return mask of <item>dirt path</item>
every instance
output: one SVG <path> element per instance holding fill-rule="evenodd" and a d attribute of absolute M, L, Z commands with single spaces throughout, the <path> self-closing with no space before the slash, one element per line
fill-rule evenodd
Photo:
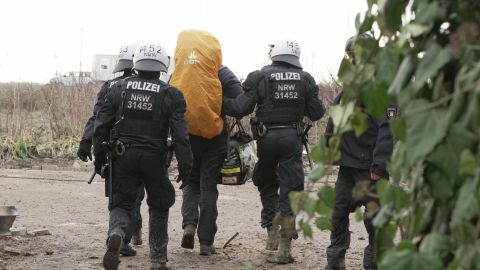
<path fill-rule="evenodd" d="M 83 172 L 28 170 L 14 170 L 0 169 L 0 205 L 14 205 L 18 208 L 20 215 L 16 220 L 14 226 L 18 227 L 26 227 L 28 231 L 45 228 L 49 230 L 52 235 L 30 237 L 26 236 L 4 237 L 0 239 L 0 270 L 7 269 L 101 269 L 101 259 L 105 250 L 105 242 L 108 219 L 107 200 L 103 195 L 104 183 L 95 181 L 92 185 L 85 184 L 90 174 Z M 250 262 L 254 269 L 284 270 L 291 269 L 323 269 L 326 263 L 325 250 L 329 243 L 329 233 L 315 230 L 313 240 L 306 239 L 302 236 L 293 243 L 293 254 L 296 259 L 295 264 L 280 266 L 266 262 L 266 257 L 272 255 L 264 250 L 265 231 L 259 227 L 260 211 L 261 207 L 258 192 L 251 182 L 241 187 L 218 186 L 220 194 L 218 204 L 219 214 L 216 244 L 219 254 L 209 257 L 198 256 L 198 244 L 193 251 L 181 249 L 180 242 L 182 233 L 180 209 L 182 197 L 176 183 L 176 204 L 170 209 L 169 228 L 169 263 L 177 269 L 194 269 L 198 270 L 225 269 L 242 269 Z M 352 246 L 346 258 L 348 269 L 361 269 L 362 256 L 367 237 L 363 225 L 352 220 L 351 224 L 352 236 Z M 144 245 L 137 247 L 138 256 L 121 259 L 120 269 L 149 269 L 147 231 L 148 221 L 147 207 L 144 201 L 142 208 L 144 223 L 143 235 Z M 238 231 L 240 235 L 233 240 L 230 246 L 224 249 L 220 248 Z M 5 250 L 19 251 L 20 255 L 13 255 Z"/>

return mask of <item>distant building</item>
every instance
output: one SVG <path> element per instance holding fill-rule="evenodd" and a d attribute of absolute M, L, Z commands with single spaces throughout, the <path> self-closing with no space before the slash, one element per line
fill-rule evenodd
<path fill-rule="evenodd" d="M 50 80 L 51 83 L 61 83 L 65 85 L 69 85 L 83 84 L 92 83 L 93 81 L 91 75 L 92 77 L 92 72 L 86 72 L 70 71 L 72 72 L 67 72 L 63 74 L 57 73 L 55 77 Z"/>
<path fill-rule="evenodd" d="M 116 55 L 105 55 L 95 54 L 94 56 L 93 54 L 92 68 L 92 72 L 91 76 L 93 81 L 105 81 L 113 79 L 114 77 L 113 71 L 115 66 L 117 62 L 118 56 Z"/>

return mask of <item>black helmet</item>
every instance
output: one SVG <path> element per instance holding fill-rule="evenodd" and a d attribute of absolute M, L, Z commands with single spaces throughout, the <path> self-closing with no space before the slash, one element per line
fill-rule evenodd
<path fill-rule="evenodd" d="M 355 42 L 357 38 L 363 39 L 367 39 L 372 37 L 368 34 L 366 33 L 362 33 L 357 36 L 353 36 L 349 38 L 346 42 L 345 49 L 345 53 L 349 54 L 353 54 L 354 52 L 354 48 Z"/>

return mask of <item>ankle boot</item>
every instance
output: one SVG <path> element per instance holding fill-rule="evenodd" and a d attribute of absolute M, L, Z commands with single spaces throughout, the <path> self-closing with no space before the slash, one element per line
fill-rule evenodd
<path fill-rule="evenodd" d="M 181 247 L 184 248 L 189 249 L 193 249 L 194 247 L 194 240 L 196 228 L 196 225 L 190 224 L 186 224 L 184 228 L 184 231 L 181 243 Z"/>
<path fill-rule="evenodd" d="M 267 235 L 266 246 L 266 250 L 273 251 L 278 250 L 279 242 L 279 234 L 278 229 L 274 229 L 272 226 L 271 228 L 267 229 L 268 237 Z"/>

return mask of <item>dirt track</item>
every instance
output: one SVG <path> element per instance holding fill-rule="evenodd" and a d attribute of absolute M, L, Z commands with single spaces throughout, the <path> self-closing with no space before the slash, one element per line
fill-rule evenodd
<path fill-rule="evenodd" d="M 105 250 L 105 242 L 108 220 L 107 199 L 103 194 L 104 183 L 96 181 L 91 185 L 85 184 L 90 174 L 85 172 L 27 170 L 14 170 L 0 169 L 0 205 L 14 205 L 18 208 L 20 215 L 15 222 L 15 227 L 26 227 L 28 231 L 44 228 L 49 230 L 53 235 L 41 236 L 20 236 L 0 238 L 0 270 L 7 269 L 101 269 L 101 259 Z M 245 185 L 240 187 L 219 186 L 220 197 L 218 202 L 219 216 L 217 223 L 219 228 L 215 244 L 220 254 L 209 257 L 198 256 L 198 243 L 193 251 L 181 249 L 180 242 L 182 232 L 180 209 L 182 197 L 176 183 L 176 204 L 170 209 L 169 228 L 169 263 L 177 269 L 194 269 L 198 270 L 223 269 L 242 269 L 250 262 L 254 269 L 278 270 L 283 269 L 323 269 L 326 263 L 325 250 L 329 243 L 329 233 L 314 230 L 314 240 L 307 240 L 301 237 L 293 243 L 293 254 L 296 259 L 295 264 L 280 266 L 266 262 L 266 257 L 272 254 L 264 250 L 265 232 L 259 227 L 260 211 L 261 207 L 258 192 L 251 182 Z M 147 207 L 144 201 L 142 211 L 144 220 L 143 245 L 136 247 L 138 254 L 134 257 L 121 257 L 120 269 L 149 269 L 148 252 L 148 220 Z M 352 245 L 346 257 L 348 269 L 361 269 L 363 248 L 366 244 L 366 234 L 363 224 L 351 220 Z M 237 232 L 241 234 L 226 248 L 222 250 L 223 244 Z M 18 251 L 21 255 L 13 255 L 4 249 Z"/>

